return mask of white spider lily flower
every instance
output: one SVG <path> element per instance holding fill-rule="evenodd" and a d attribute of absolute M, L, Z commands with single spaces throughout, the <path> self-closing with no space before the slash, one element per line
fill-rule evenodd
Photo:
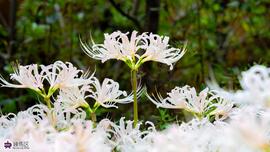
<path fill-rule="evenodd" d="M 137 36 L 137 31 L 133 31 L 129 40 L 128 35 L 130 33 L 121 33 L 119 30 L 110 34 L 105 34 L 105 39 L 103 44 L 96 44 L 92 41 L 93 45 L 89 46 L 81 41 L 81 46 L 84 52 L 90 57 L 102 61 L 102 63 L 110 59 L 115 59 L 124 61 L 131 69 L 136 70 L 145 62 L 150 61 L 154 61 L 163 63 L 169 65 L 171 70 L 173 69 L 173 64 L 179 60 L 186 52 L 186 43 L 182 49 L 173 48 L 168 44 L 169 40 L 169 37 L 160 36 L 155 34 L 149 33 L 151 34 L 143 33 Z"/>
<path fill-rule="evenodd" d="M 155 128 L 153 123 L 149 122 L 146 122 L 146 124 L 150 125 L 146 131 L 140 131 L 140 126 L 141 124 L 136 125 L 136 127 L 133 127 L 133 121 L 124 121 L 125 117 L 122 117 L 119 122 L 119 125 L 116 124 L 110 121 L 106 122 L 112 127 L 109 129 L 107 129 L 107 132 L 111 133 L 113 138 L 114 138 L 113 145 L 115 145 L 117 150 L 119 150 L 123 152 L 131 152 L 142 151 L 151 150 L 151 137 L 152 133 L 156 132 Z"/>
<path fill-rule="evenodd" d="M 223 98 L 218 95 L 214 95 L 208 100 L 217 100 L 216 102 L 212 104 L 208 107 L 209 109 L 214 108 L 215 108 L 214 110 L 209 113 L 209 115 L 215 115 L 215 120 L 223 120 L 227 118 L 233 111 L 233 108 L 234 104 L 228 100 L 227 100 Z"/>
<path fill-rule="evenodd" d="M 156 100 L 152 99 L 148 94 L 148 98 L 155 104 L 159 107 L 161 107 L 173 109 L 184 109 L 193 113 L 197 114 L 201 116 L 208 110 L 209 102 L 210 104 L 211 100 L 208 100 L 208 97 L 209 89 L 207 88 L 200 92 L 198 96 L 197 93 L 194 87 L 191 87 L 187 85 L 181 88 L 179 87 L 174 88 L 170 93 L 167 94 L 170 96 L 164 99 L 163 100 L 161 96 L 160 95 L 159 100 Z"/>
<path fill-rule="evenodd" d="M 67 62 L 65 63 L 61 61 L 56 61 L 55 63 L 47 66 L 41 66 L 43 72 L 45 76 L 45 79 L 49 82 L 50 86 L 50 89 L 55 90 L 59 88 L 61 89 L 64 88 L 79 86 L 89 83 L 89 81 L 93 75 L 89 76 L 91 77 L 87 79 L 89 73 L 88 72 L 84 75 L 82 71 L 73 66 L 72 63 Z M 83 74 L 80 76 L 78 75 Z"/>
<path fill-rule="evenodd" d="M 187 87 L 186 92 L 185 91 L 186 98 L 188 102 L 187 103 L 187 110 L 198 114 L 202 114 L 207 110 L 208 110 L 209 103 L 212 101 L 207 99 L 209 91 L 208 87 L 203 90 L 197 95 L 197 93 L 194 87 L 190 88 L 191 87 Z"/>
<path fill-rule="evenodd" d="M 145 35 L 147 40 L 149 41 L 149 43 L 146 47 L 145 45 L 145 52 L 142 56 L 142 63 L 145 62 L 150 61 L 154 61 L 166 64 L 169 66 L 171 71 L 173 68 L 173 64 L 182 58 L 186 51 L 186 43 L 182 49 L 181 49 L 170 47 L 168 43 L 169 41 L 169 37 L 165 36 L 165 37 L 150 33 L 150 35 Z"/>
<path fill-rule="evenodd" d="M 89 85 L 84 85 L 80 87 L 78 87 L 64 88 L 59 91 L 59 95 L 57 97 L 56 102 L 59 102 L 63 108 L 64 107 L 66 109 L 72 108 L 70 109 L 75 109 L 79 107 L 83 107 L 85 108 L 89 106 L 87 102 L 86 101 L 86 93 L 89 91 L 90 87 Z"/>
<path fill-rule="evenodd" d="M 131 94 L 127 95 L 126 91 L 123 91 L 119 90 L 119 83 L 116 82 L 111 79 L 105 78 L 101 84 L 97 78 L 93 77 L 92 79 L 93 81 L 91 85 L 93 85 L 93 89 L 91 90 L 90 91 L 90 95 L 87 95 L 87 97 L 90 97 L 94 99 L 100 105 L 106 108 L 110 108 L 113 107 L 117 108 L 118 107 L 114 104 L 120 103 L 125 104 L 125 103 L 129 103 L 133 101 L 133 94 Z M 137 92 L 138 96 L 140 96 L 141 95 L 143 90 L 139 88 Z"/>
<path fill-rule="evenodd" d="M 146 94 L 147 97 L 158 107 L 166 108 L 171 109 L 182 109 L 186 108 L 186 104 L 185 97 L 183 94 L 186 86 L 182 88 L 178 87 L 175 87 L 170 93 L 166 93 L 168 94 L 168 97 L 164 98 L 159 94 L 158 95 L 158 99 L 154 98 L 154 100 L 150 95 Z"/>
<path fill-rule="evenodd" d="M 137 35 L 137 31 L 133 31 L 129 40 L 128 35 L 127 37 L 128 33 L 122 33 L 119 31 L 117 31 L 110 34 L 106 33 L 105 35 L 104 33 L 105 39 L 103 44 L 95 44 L 92 40 L 93 45 L 89 46 L 81 41 L 81 46 L 83 50 L 88 56 L 97 60 L 101 60 L 103 64 L 107 60 L 111 59 L 115 59 L 125 61 L 128 59 L 131 60 L 136 56 L 136 52 L 142 47 L 140 45 L 141 35 Z"/>
<path fill-rule="evenodd" d="M 49 122 L 49 124 L 58 130 L 61 130 L 66 129 L 70 127 L 72 122 L 74 121 L 81 120 L 85 120 L 86 116 L 86 113 L 81 109 L 75 109 L 63 107 L 59 102 L 55 102 L 53 108 L 51 109 L 44 105 L 40 104 L 35 105 L 29 108 L 25 111 L 19 112 L 17 115 L 16 119 L 27 119 L 32 121 L 33 123 L 38 124 L 45 122 Z"/>
<path fill-rule="evenodd" d="M 42 74 L 39 72 L 38 65 L 36 64 L 33 64 L 24 66 L 19 65 L 10 76 L 11 79 L 16 81 L 20 84 L 12 84 L 7 81 L 1 76 L 0 77 L 0 84 L 2 87 L 21 88 L 29 88 L 38 92 L 42 92 L 40 91 L 43 90 L 43 82 L 44 78 Z"/>

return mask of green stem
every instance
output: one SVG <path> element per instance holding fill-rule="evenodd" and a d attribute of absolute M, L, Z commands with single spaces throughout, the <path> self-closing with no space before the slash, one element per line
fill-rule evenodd
<path fill-rule="evenodd" d="M 93 123 L 93 126 L 96 127 L 96 123 L 97 121 L 95 111 L 94 111 L 89 107 L 91 106 L 88 106 L 83 109 L 85 110 L 87 117 L 86 115 L 86 119 L 89 119 L 90 121 L 90 118 Z"/>
<path fill-rule="evenodd" d="M 45 96 L 47 97 L 44 97 L 44 101 L 45 101 L 49 109 L 51 109 L 52 108 L 51 103 L 50 97 L 49 96 Z"/>
<path fill-rule="evenodd" d="M 136 70 L 131 70 L 131 80 L 133 92 L 133 101 L 134 99 L 133 103 L 133 107 L 134 111 L 133 109 L 134 117 L 134 127 L 136 127 L 138 122 L 138 112 L 137 97 L 137 79 L 136 74 L 137 74 Z"/>
<path fill-rule="evenodd" d="M 93 126 L 96 127 L 96 124 L 97 120 L 95 112 L 93 112 L 89 115 L 91 115 L 91 119 L 93 123 Z"/>

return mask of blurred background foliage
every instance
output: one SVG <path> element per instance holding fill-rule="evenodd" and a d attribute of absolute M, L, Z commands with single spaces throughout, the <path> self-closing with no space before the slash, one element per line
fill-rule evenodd
<path fill-rule="evenodd" d="M 176 63 L 174 69 L 170 72 L 168 66 L 153 62 L 144 64 L 139 74 L 142 84 L 147 86 L 149 92 L 159 91 L 163 96 L 175 86 L 191 85 L 200 90 L 206 86 L 205 81 L 212 72 L 221 85 L 230 89 L 240 87 L 237 81 L 241 70 L 245 70 L 253 64 L 262 64 L 269 65 L 270 61 L 270 0 L 264 0 L 3 0 L 0 0 L 0 67 L 2 76 L 7 79 L 12 70 L 12 62 L 18 62 L 23 65 L 35 63 L 44 64 L 50 64 L 57 60 L 68 61 L 83 69 L 96 70 L 96 76 L 101 80 L 107 77 L 119 82 L 122 90 L 131 90 L 129 71 L 128 67 L 120 61 L 110 60 L 103 64 L 86 56 L 80 48 L 78 39 L 80 35 L 84 39 L 90 38 L 90 32 L 96 43 L 102 43 L 104 38 L 103 34 L 118 30 L 125 32 L 136 30 L 140 32 L 151 32 L 170 37 L 170 44 L 175 47 L 181 47 L 184 41 L 188 41 L 188 51 L 180 61 Z M 28 90 L 1 88 L 0 93 L 1 113 L 21 111 L 41 100 L 36 95 Z M 149 120 L 160 123 L 160 128 L 164 128 L 166 123 L 183 119 L 183 112 L 176 110 L 166 110 L 158 109 L 143 96 L 139 104 L 140 119 Z M 132 104 L 119 105 L 119 109 L 101 109 L 98 114 L 99 119 L 106 117 L 116 120 L 121 116 L 132 117 Z"/>

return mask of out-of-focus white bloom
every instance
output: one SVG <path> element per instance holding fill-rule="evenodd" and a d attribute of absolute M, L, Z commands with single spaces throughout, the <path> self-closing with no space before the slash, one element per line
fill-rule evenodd
<path fill-rule="evenodd" d="M 149 41 L 148 45 L 145 45 L 145 52 L 142 56 L 142 62 L 150 61 L 154 61 L 163 63 L 168 65 L 169 66 L 171 71 L 173 68 L 173 64 L 183 57 L 182 56 L 186 53 L 186 43 L 182 49 L 180 49 L 171 47 L 170 48 L 168 43 L 169 41 L 169 37 L 165 36 L 158 36 L 160 35 L 150 33 L 149 35 L 143 34 L 144 37 Z"/>
<path fill-rule="evenodd" d="M 85 120 L 86 116 L 86 114 L 83 110 L 79 108 L 79 109 L 66 108 L 62 106 L 61 105 L 60 103 L 56 102 L 54 104 L 54 108 L 50 110 L 50 112 L 47 117 L 53 126 L 59 130 L 62 130 L 70 127 L 71 123 L 74 121 L 81 120 Z"/>
<path fill-rule="evenodd" d="M 90 90 L 90 95 L 86 96 L 95 99 L 96 102 L 102 106 L 108 108 L 113 107 L 117 108 L 118 107 L 114 104 L 121 103 L 129 103 L 133 101 L 132 94 L 129 95 L 124 91 L 119 90 L 119 84 L 111 79 L 105 78 L 101 84 L 97 78 L 93 77 L 93 81 L 91 85 L 95 86 L 93 87 L 94 90 Z M 141 94 L 139 90 L 137 93 L 140 94 Z"/>
<path fill-rule="evenodd" d="M 136 125 L 136 127 L 133 127 L 133 121 L 124 121 L 125 118 L 122 117 L 120 120 L 119 125 L 109 121 L 106 123 L 110 123 L 111 129 L 107 129 L 108 132 L 112 133 L 112 136 L 114 140 L 113 143 L 116 147 L 116 149 L 121 151 L 122 152 L 143 152 L 148 151 L 150 152 L 151 148 L 151 138 L 149 134 L 150 134 L 156 131 L 154 126 L 151 122 L 147 122 L 147 124 L 151 124 L 147 131 L 140 131 L 140 126 L 141 124 Z"/>
<path fill-rule="evenodd" d="M 254 65 L 254 66 L 249 69 L 249 70 L 242 72 L 242 75 L 239 81 L 242 88 L 242 90 L 239 90 L 235 92 L 233 91 L 227 91 L 219 87 L 217 83 L 213 82 L 209 83 L 210 87 L 215 90 L 218 91 L 219 95 L 223 96 L 223 97 L 232 101 L 241 106 L 245 105 L 250 106 L 254 106 L 262 108 L 265 108 L 270 107 L 270 91 L 269 87 L 270 83 L 270 69 L 262 65 Z"/>
<path fill-rule="evenodd" d="M 86 116 L 86 114 L 82 109 L 78 109 L 66 108 L 62 106 L 61 105 L 59 102 L 55 102 L 54 105 L 55 106 L 51 109 L 50 110 L 47 106 L 40 104 L 35 105 L 29 108 L 25 111 L 19 112 L 16 118 L 17 119 L 26 119 L 30 120 L 34 123 L 37 124 L 41 123 L 45 121 L 50 123 L 50 125 L 54 127 L 58 130 L 62 130 L 70 127 L 72 122 L 74 121 L 81 120 L 85 120 Z"/>
<path fill-rule="evenodd" d="M 19 65 L 16 69 L 15 67 L 14 73 L 11 74 L 10 78 L 13 80 L 17 81 L 19 84 L 12 84 L 8 82 L 1 76 L 0 77 L 0 84 L 2 87 L 21 88 L 29 88 L 39 92 L 43 89 L 43 82 L 44 78 L 42 74 L 39 72 L 38 65 L 36 64 L 30 64 L 32 65 L 23 66 Z"/>
<path fill-rule="evenodd" d="M 6 115 L 1 115 L 0 120 L 0 137 L 7 137 L 8 133 L 9 135 L 11 131 L 12 133 L 12 127 L 16 125 L 16 119 L 15 121 L 16 115 L 12 113 L 10 113 Z"/>
<path fill-rule="evenodd" d="M 29 151 L 53 152 L 68 151 L 82 151 L 89 152 L 87 151 L 107 152 L 111 151 L 113 146 L 110 143 L 108 139 L 108 135 L 104 129 L 100 128 L 92 128 L 92 123 L 83 119 L 72 119 L 68 122 L 68 115 L 75 115 L 61 112 L 57 113 L 56 111 L 51 113 L 48 110 L 46 106 L 39 105 L 30 108 L 25 111 L 20 112 L 19 115 L 11 119 L 7 118 L 8 116 L 0 118 L 0 122 L 3 124 L 0 128 L 1 132 L 7 125 L 11 131 L 4 130 L 6 135 L 0 136 L 0 141 L 6 142 L 8 140 L 11 142 L 27 142 L 28 145 L 24 145 L 29 147 Z M 60 124 L 64 121 L 70 124 L 64 128 L 59 128 L 52 123 L 50 119 L 53 114 L 55 119 L 55 120 L 61 122 L 56 122 L 56 124 Z M 59 113 L 63 114 L 66 118 L 59 120 Z M 11 123 L 7 123 L 8 120 Z M 2 147 L 0 149 L 4 151 Z M 50 109 L 51 111 L 54 109 Z"/>
<path fill-rule="evenodd" d="M 63 108 L 64 107 L 66 109 L 72 108 L 70 109 L 75 109 L 79 107 L 87 107 L 89 106 L 87 102 L 85 101 L 86 97 L 86 93 L 89 92 L 90 86 L 88 85 L 84 85 L 79 88 L 80 87 L 74 87 L 61 89 L 59 92 L 59 95 L 57 97 L 56 102 L 59 102 Z"/>
<path fill-rule="evenodd" d="M 112 146 L 108 143 L 107 139 L 107 135 L 105 131 L 101 130 L 95 130 L 92 128 L 93 124 L 89 121 L 84 121 L 86 122 L 74 122 L 74 123 L 71 129 L 67 131 L 59 133 L 56 137 L 55 142 L 55 151 L 58 152 L 64 151 L 69 152 L 79 151 L 80 152 L 87 152 L 91 151 L 100 152 L 111 152 L 112 150 Z"/>
<path fill-rule="evenodd" d="M 92 41 L 93 45 L 89 46 L 81 41 L 81 45 L 84 52 L 90 57 L 101 61 L 104 62 L 110 59 L 115 59 L 124 61 L 129 60 L 133 60 L 134 57 L 137 56 L 136 53 L 141 47 L 140 41 L 142 37 L 141 35 L 137 35 L 137 31 L 132 32 L 130 40 L 129 39 L 127 35 L 129 34 L 127 33 L 123 33 L 119 31 L 117 31 L 110 34 L 104 34 L 105 38 L 104 43 L 102 44 L 96 44 Z"/>
<path fill-rule="evenodd" d="M 217 134 L 218 130 L 218 128 L 212 124 L 206 119 L 204 119 L 200 120 L 194 119 L 188 123 L 184 123 L 179 126 L 177 125 L 173 125 L 169 128 L 163 131 L 156 134 L 153 138 L 152 152 L 206 152 L 212 152 L 217 151 L 217 148 L 210 142 L 215 139 L 215 135 Z"/>
<path fill-rule="evenodd" d="M 130 68 L 137 70 L 142 63 L 149 61 L 154 61 L 163 63 L 169 65 L 171 70 L 173 68 L 173 64 L 179 60 L 183 56 L 186 51 L 186 43 L 183 48 L 184 49 L 180 49 L 174 48 L 169 46 L 168 41 L 169 43 L 169 37 L 165 37 L 150 33 L 151 34 L 145 33 L 140 34 L 142 35 L 137 35 L 138 31 L 133 31 L 129 40 L 128 35 L 130 33 L 124 33 L 117 31 L 110 34 L 105 34 L 105 39 L 103 44 L 95 44 L 94 41 L 92 46 L 89 46 L 81 41 L 81 45 L 84 52 L 90 57 L 104 62 L 110 59 L 115 59 L 124 61 Z"/>
<path fill-rule="evenodd" d="M 270 121 L 269 117 L 266 117 L 257 113 L 246 111 L 248 109 L 244 109 L 244 111 L 240 110 L 239 112 L 238 110 L 238 115 L 232 119 L 230 123 L 222 129 L 223 133 L 219 135 L 216 136 L 216 140 L 214 141 L 217 146 L 220 147 L 219 151 L 224 152 L 230 151 L 235 152 L 250 152 L 269 151 L 270 147 L 269 141 L 270 139 L 269 135 L 270 131 Z"/>
<path fill-rule="evenodd" d="M 244 90 L 237 91 L 235 95 L 235 99 L 239 104 L 244 103 L 256 105 L 264 107 L 265 106 L 269 107 L 270 105 L 270 88 L 269 90 L 270 82 L 270 69 L 264 66 L 260 65 L 256 65 L 252 67 L 247 71 L 243 72 L 242 73 L 242 78 L 240 79 L 240 83 L 243 89 Z"/>

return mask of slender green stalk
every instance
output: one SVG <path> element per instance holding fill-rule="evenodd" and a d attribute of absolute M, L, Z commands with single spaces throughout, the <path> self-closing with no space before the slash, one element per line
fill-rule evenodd
<path fill-rule="evenodd" d="M 138 112 L 137 97 L 137 78 L 136 74 L 137 74 L 136 70 L 131 70 L 131 80 L 133 92 L 133 101 L 134 99 L 133 103 L 133 107 L 134 111 L 133 109 L 134 117 L 134 127 L 136 127 L 138 122 Z"/>
<path fill-rule="evenodd" d="M 96 124 L 97 120 L 95 112 L 93 112 L 89 115 L 91 115 L 91 119 L 93 123 L 93 126 L 96 127 Z"/>
<path fill-rule="evenodd" d="M 85 107 L 84 108 L 84 109 L 86 113 L 86 119 L 89 119 L 90 121 L 90 118 L 93 123 L 93 126 L 96 127 L 96 123 L 97 121 L 95 111 L 92 110 L 89 105 Z"/>
<path fill-rule="evenodd" d="M 51 103 L 50 97 L 46 96 L 45 98 L 44 96 L 44 101 L 45 101 L 49 109 L 51 109 L 52 108 Z"/>

